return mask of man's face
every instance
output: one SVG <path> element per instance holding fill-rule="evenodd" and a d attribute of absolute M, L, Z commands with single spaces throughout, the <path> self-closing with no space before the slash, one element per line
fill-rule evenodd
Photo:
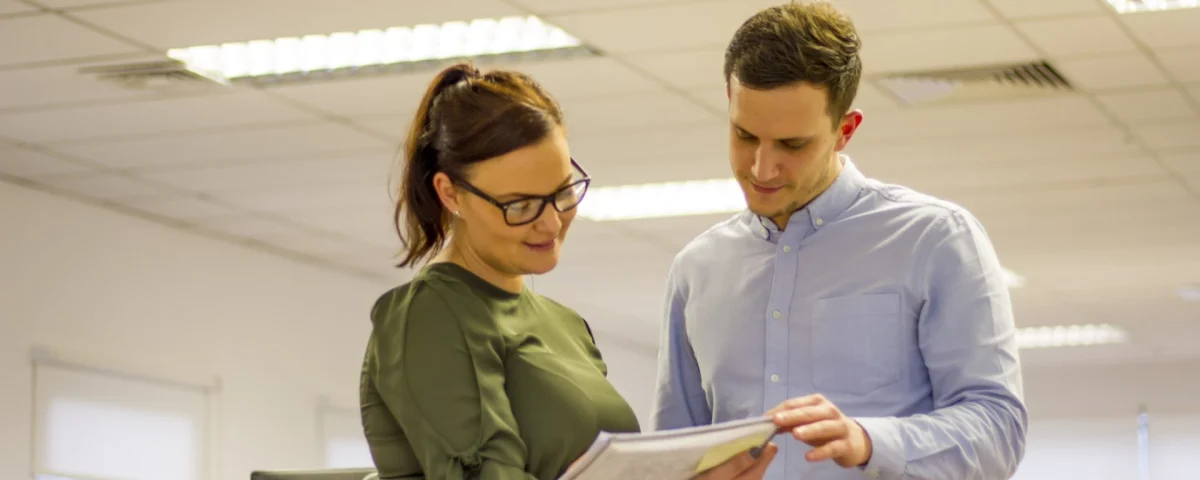
<path fill-rule="evenodd" d="M 849 112 L 836 126 L 828 113 L 828 95 L 824 89 L 803 82 L 767 90 L 756 90 L 745 87 L 733 76 L 728 84 L 730 124 L 730 159 L 733 172 L 744 192 L 749 209 L 754 213 L 771 219 L 782 227 L 793 212 L 801 208 L 827 188 L 841 171 L 837 153 L 846 146 L 862 118 L 860 111 Z"/>

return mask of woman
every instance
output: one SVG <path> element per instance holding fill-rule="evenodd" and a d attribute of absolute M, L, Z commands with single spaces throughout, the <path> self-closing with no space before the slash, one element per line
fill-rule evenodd
<path fill-rule="evenodd" d="M 381 296 L 372 309 L 373 330 L 367 348 L 360 390 L 364 428 L 381 480 L 403 478 L 556 479 L 586 450 L 600 431 L 634 432 L 640 429 L 632 409 L 606 379 L 606 368 L 586 322 L 577 313 L 524 287 L 524 275 L 546 273 L 556 266 L 562 244 L 591 180 L 569 154 L 560 107 L 540 86 L 522 74 L 498 70 L 484 75 L 468 65 L 455 65 L 441 72 L 426 91 L 406 141 L 404 180 L 394 219 L 406 250 L 401 267 L 432 259 L 409 282 Z M 729 471 L 749 471 L 745 465 Z"/>

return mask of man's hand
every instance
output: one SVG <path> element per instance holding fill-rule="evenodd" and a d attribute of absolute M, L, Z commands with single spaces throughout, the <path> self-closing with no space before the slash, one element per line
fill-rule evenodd
<path fill-rule="evenodd" d="M 768 443 L 764 449 L 748 452 L 744 452 L 732 458 L 724 463 L 709 470 L 696 477 L 695 480 L 758 480 L 763 478 L 767 468 L 777 453 L 778 447 L 773 443 Z"/>
<path fill-rule="evenodd" d="M 831 459 L 841 466 L 847 468 L 857 467 L 866 464 L 872 456 L 872 444 L 870 438 L 857 422 L 843 414 L 835 405 L 820 394 L 786 400 L 766 413 L 773 418 L 781 433 L 790 431 L 795 438 L 813 447 L 805 456 L 808 461 L 815 462 Z"/>

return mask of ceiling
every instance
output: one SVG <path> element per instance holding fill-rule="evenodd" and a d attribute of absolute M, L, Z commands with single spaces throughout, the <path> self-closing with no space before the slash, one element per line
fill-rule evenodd
<path fill-rule="evenodd" d="M 164 58 L 165 49 L 192 45 L 533 13 L 604 52 L 604 56 L 513 65 L 545 84 L 567 109 L 572 151 L 594 177 L 594 186 L 728 177 L 722 47 L 741 20 L 776 0 L 447 0 L 440 2 L 377 0 L 310 0 L 297 9 L 294 0 L 0 0 L 0 177 L 202 234 L 243 243 L 341 272 L 394 283 L 406 278 L 388 265 L 396 243 L 390 224 L 390 173 L 400 137 L 431 72 L 253 89 L 198 84 L 164 91 L 129 89 L 78 73 L 81 66 Z M 1200 358 L 1200 303 L 1182 300 L 1179 287 L 1200 284 L 1200 59 L 1200 9 L 1118 16 L 1101 0 L 841 0 L 835 2 L 854 17 L 864 41 L 865 81 L 856 104 L 867 118 L 848 152 L 868 175 L 939 195 L 966 206 L 984 222 L 1006 266 L 1026 278 L 1027 284 L 1012 291 L 1021 326 L 1110 322 L 1130 330 L 1131 345 L 1026 352 L 1026 362 L 1036 365 Z M 656 343 L 665 272 L 674 254 L 690 239 L 725 215 L 597 223 L 578 219 L 559 269 L 535 280 L 535 288 L 580 309 L 596 328 L 650 352 Z M 904 105 L 882 88 L 878 77 L 889 73 L 1046 59 L 1078 90 L 1037 97 L 982 99 L 946 104 Z"/>

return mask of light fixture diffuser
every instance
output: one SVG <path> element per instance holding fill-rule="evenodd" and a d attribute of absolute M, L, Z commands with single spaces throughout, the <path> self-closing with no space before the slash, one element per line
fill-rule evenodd
<path fill-rule="evenodd" d="M 496 19 L 480 19 L 374 30 L 343 32 L 170 49 L 166 55 L 172 59 L 183 63 L 187 69 L 218 81 L 267 76 L 279 76 L 442 60 L 575 48 L 582 46 L 580 40 L 534 16 L 513 16 Z"/>
<path fill-rule="evenodd" d="M 1134 13 L 1175 10 L 1200 7 L 1200 0 L 1107 0 L 1110 5 L 1119 13 L 1123 14 Z"/>
<path fill-rule="evenodd" d="M 1124 329 L 1108 324 L 1088 324 L 1084 325 L 1066 325 L 1027 327 L 1018 330 L 1018 344 L 1020 348 L 1027 349 L 1108 345 L 1129 342 L 1129 335 Z"/>

